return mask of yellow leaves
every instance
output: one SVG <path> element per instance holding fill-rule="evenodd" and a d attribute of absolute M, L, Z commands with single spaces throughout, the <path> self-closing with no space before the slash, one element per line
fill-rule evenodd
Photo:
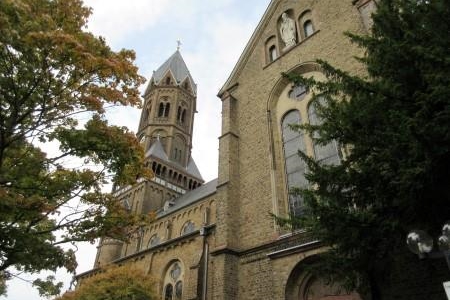
<path fill-rule="evenodd" d="M 60 297 L 55 300 L 70 300 L 81 299 L 85 300 L 104 299 L 149 299 L 147 300 L 157 299 L 155 291 L 157 287 L 157 281 L 153 278 L 145 273 L 143 270 L 132 265 L 128 265 L 124 266 L 108 266 L 93 276 L 85 279 L 82 279 L 75 291 L 68 292 L 61 297 Z"/>

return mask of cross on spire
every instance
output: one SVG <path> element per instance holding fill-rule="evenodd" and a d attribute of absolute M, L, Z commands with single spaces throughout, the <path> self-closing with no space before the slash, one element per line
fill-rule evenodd
<path fill-rule="evenodd" d="M 178 39 L 177 42 L 177 51 L 179 51 L 181 47 L 182 43 L 180 39 Z"/>

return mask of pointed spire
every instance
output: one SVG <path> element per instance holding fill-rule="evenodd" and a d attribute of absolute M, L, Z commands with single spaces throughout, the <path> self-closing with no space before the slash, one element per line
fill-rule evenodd
<path fill-rule="evenodd" d="M 188 69 L 186 64 L 183 59 L 178 48 L 177 51 L 168 58 L 157 70 L 153 72 L 152 78 L 150 80 L 151 83 L 153 81 L 157 86 L 164 79 L 166 75 L 170 72 L 176 82 L 174 83 L 177 85 L 181 85 L 185 80 L 189 80 L 191 84 L 193 92 L 195 95 L 197 90 L 197 86 L 194 81 Z M 150 84 L 149 84 L 145 93 L 146 94 L 150 88 Z M 181 44 L 181 42 L 178 43 Z"/>

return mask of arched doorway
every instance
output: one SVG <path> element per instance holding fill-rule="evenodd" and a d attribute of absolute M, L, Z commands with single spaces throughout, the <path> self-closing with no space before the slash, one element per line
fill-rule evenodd
<path fill-rule="evenodd" d="M 306 259 L 295 266 L 290 275 L 287 281 L 285 291 L 285 299 L 288 300 L 362 300 L 358 293 L 346 291 L 339 283 L 332 283 L 325 279 L 314 276 L 309 272 L 307 267 L 311 265 L 311 263 L 320 258 L 316 256 Z"/>

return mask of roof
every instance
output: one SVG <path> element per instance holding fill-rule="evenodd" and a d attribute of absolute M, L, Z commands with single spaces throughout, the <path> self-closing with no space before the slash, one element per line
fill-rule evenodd
<path fill-rule="evenodd" d="M 190 191 L 179 197 L 173 200 L 173 205 L 169 207 L 166 211 L 162 211 L 158 213 L 158 217 L 161 217 L 188 206 L 210 195 L 215 193 L 217 189 L 217 184 L 218 180 L 215 179 L 195 189 Z"/>
<path fill-rule="evenodd" d="M 154 142 L 144 156 L 147 157 L 152 156 L 150 157 L 156 158 L 170 165 L 172 165 L 179 169 L 185 170 L 186 172 L 194 177 L 203 181 L 203 178 L 193 158 L 190 157 L 188 162 L 187 167 L 182 166 L 179 162 L 173 161 L 167 155 L 159 138 L 154 141 Z"/>
<path fill-rule="evenodd" d="M 195 177 L 203 180 L 202 175 L 201 175 L 199 170 L 195 162 L 191 156 L 189 159 L 189 160 L 187 168 L 187 172 Z"/>
<path fill-rule="evenodd" d="M 152 145 L 149 149 L 145 155 L 146 157 L 151 156 L 158 158 L 164 161 L 169 161 L 169 159 L 163 147 L 159 138 L 152 144 Z"/>
<path fill-rule="evenodd" d="M 189 80 L 193 90 L 194 94 L 196 94 L 197 86 L 194 81 L 188 69 L 186 64 L 183 59 L 179 50 L 175 50 L 177 51 L 167 59 L 157 70 L 153 72 L 153 75 L 148 86 L 146 93 L 150 87 L 152 80 L 155 84 L 159 84 L 161 81 L 167 74 L 170 71 L 173 77 L 176 81 L 176 85 L 180 85 L 187 79 Z"/>

